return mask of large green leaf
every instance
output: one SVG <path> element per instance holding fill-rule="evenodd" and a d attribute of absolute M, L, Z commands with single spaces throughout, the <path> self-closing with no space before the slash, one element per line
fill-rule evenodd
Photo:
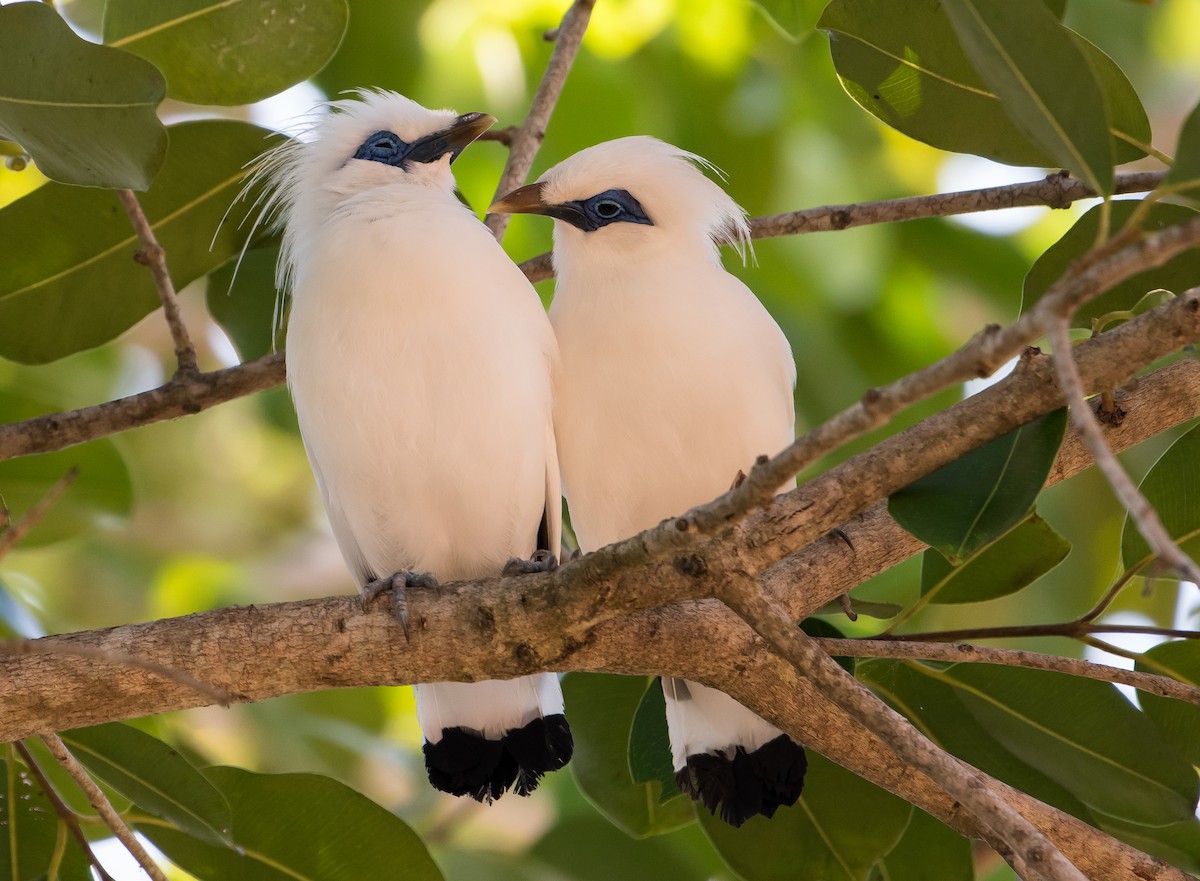
<path fill-rule="evenodd" d="M 1181 822 L 1159 827 L 1134 824 L 1108 817 L 1099 816 L 1099 825 L 1101 830 L 1151 855 L 1168 861 L 1172 866 L 1193 874 L 1200 874 L 1200 820 L 1194 817 Z"/>
<path fill-rule="evenodd" d="M 1163 289 L 1180 293 L 1194 286 L 1200 277 L 1200 251 L 1192 249 L 1179 254 L 1162 266 L 1133 275 L 1080 308 L 1072 317 L 1072 326 L 1090 329 L 1094 319 L 1112 312 L 1131 310 L 1150 290 Z M 1071 264 L 1088 252 L 1095 244 L 1102 207 L 1097 205 L 1086 213 L 1053 245 L 1043 253 L 1029 270 L 1023 286 L 1022 312 L 1028 312 L 1055 282 L 1067 271 Z M 1199 215 L 1187 207 L 1158 203 L 1151 208 L 1143 229 L 1153 232 L 1193 219 Z M 1125 223 L 1138 205 L 1138 201 L 1120 200 L 1111 203 L 1111 227 L 1116 230 Z"/>
<path fill-rule="evenodd" d="M 47 184 L 0 210 L 0 236 L 9 252 L 23 258 L 0 262 L 0 356 L 28 363 L 43 363 L 109 341 L 160 305 L 149 270 L 132 260 L 139 244 L 113 193 Z M 222 224 L 222 218 L 240 190 L 246 173 L 245 164 L 268 146 L 266 130 L 236 121 L 201 121 L 172 126 L 168 159 L 152 190 L 140 202 L 156 231 L 177 288 L 224 264 L 237 252 L 248 230 L 238 227 L 249 206 L 240 201 Z"/>
<path fill-rule="evenodd" d="M 234 105 L 258 101 L 306 79 L 320 70 L 335 52 L 346 29 L 348 11 L 345 0 L 154 0 L 107 0 L 103 25 L 103 39 L 107 44 L 130 51 L 156 64 L 166 76 L 169 96 L 179 100 L 201 104 Z"/>
<path fill-rule="evenodd" d="M 1026 518 L 1047 476 L 1065 432 L 1066 412 L 1065 407 L 1038 418 L 994 440 L 905 487 L 889 498 L 889 513 L 903 528 L 935 549 L 956 565 L 992 542 Z"/>
<path fill-rule="evenodd" d="M 829 31 L 833 61 L 842 84 L 858 104 L 895 129 L 944 150 L 972 153 L 1015 165 L 1051 166 L 1058 160 L 1032 143 L 1009 119 L 998 98 L 970 64 L 938 0 L 915 0 L 901 4 L 877 0 L 832 0 L 817 25 Z M 1129 142 L 1146 143 L 1150 140 L 1150 124 L 1136 92 L 1113 60 L 1077 34 L 1071 36 L 1088 59 L 1104 91 L 1113 138 L 1112 147 L 1116 162 L 1131 161 L 1145 154 Z"/>
<path fill-rule="evenodd" d="M 1111 194 L 1114 162 L 1104 97 L 1086 55 L 1041 0 L 942 0 L 942 5 L 972 65 L 1000 100 L 1010 119 L 1043 151 L 1099 193 Z"/>
<path fill-rule="evenodd" d="M 1070 544 L 1041 518 L 1033 514 L 999 539 L 981 549 L 959 566 L 953 566 L 938 551 L 931 548 L 925 551 L 922 559 L 921 594 L 928 602 L 936 604 L 972 603 L 998 598 L 1018 591 L 1052 569 L 1066 557 L 1070 550 Z"/>
<path fill-rule="evenodd" d="M 62 183 L 98 187 L 124 187 L 145 191 L 163 162 L 168 137 L 155 112 L 166 90 L 162 76 L 154 66 L 127 53 L 81 40 L 48 4 L 18 3 L 0 8 L 0 137 L 15 140 L 31 155 L 45 175 Z"/>
<path fill-rule="evenodd" d="M 55 452 L 0 461 L 0 497 L 10 510 L 14 520 L 35 506 L 68 471 L 75 468 L 76 478 L 45 515 L 22 540 L 21 547 L 32 547 L 64 539 L 88 529 L 101 517 L 128 514 L 132 506 L 133 493 L 130 475 L 124 460 L 111 440 L 101 439 Z M 0 424 L 20 421 L 60 409 L 52 404 L 31 400 L 0 391 Z"/>
<path fill-rule="evenodd" d="M 15 752 L 10 745 L 6 754 L 0 750 L 0 866 L 0 881 L 31 881 L 46 877 L 59 837 L 65 838 L 65 850 L 58 874 L 59 881 L 89 881 L 92 877 L 82 851 L 63 823 L 59 821 L 52 805 L 35 779 L 15 758 Z"/>
<path fill-rule="evenodd" d="M 639 784 L 631 777 L 628 757 L 631 726 L 649 681 L 643 677 L 626 677 L 604 674 L 570 673 L 561 681 L 575 742 L 575 754 L 569 766 L 580 788 L 589 801 L 616 826 L 631 836 L 638 837 L 661 834 L 693 821 L 692 811 L 687 799 L 675 799 L 660 805 L 661 785 L 657 780 Z"/>
<path fill-rule="evenodd" d="M 1175 153 L 1175 161 L 1165 180 L 1166 184 L 1183 188 L 1187 195 L 1194 198 L 1200 188 L 1200 104 L 1196 105 L 1183 124 Z"/>
<path fill-rule="evenodd" d="M 981 770 L 1049 804 L 1088 822 L 1094 822 L 1090 810 L 1066 788 L 1018 757 L 999 741 L 967 711 L 956 688 L 942 679 L 937 668 L 923 663 L 867 659 L 859 662 L 859 677 L 906 716 L 935 743 Z"/>
<path fill-rule="evenodd" d="M 137 828 L 180 867 L 203 881 L 369 881 L 395 878 L 400 870 L 407 881 L 441 881 L 442 876 L 419 837 L 398 817 L 343 784 L 329 778 L 308 774 L 261 775 L 230 767 L 214 767 L 204 773 L 226 797 L 233 812 L 233 836 L 238 849 L 228 849 L 201 842 L 169 827 L 140 823 Z"/>
<path fill-rule="evenodd" d="M 945 824 L 921 810 L 914 808 L 910 822 L 898 844 L 876 865 L 880 881 L 973 881 L 975 874 L 970 842 Z"/>
<path fill-rule="evenodd" d="M 1052 672 L 1003 666 L 958 664 L 937 676 L 954 687 L 971 715 L 1013 753 L 1065 787 L 1098 812 L 1145 825 L 1165 825 L 1192 817 L 1197 803 L 1198 783 L 1195 770 L 1160 736 L 1152 723 L 1129 703 L 1112 684 Z"/>
<path fill-rule="evenodd" d="M 1139 691 L 1138 701 L 1146 715 L 1153 722 L 1164 739 L 1173 745 L 1185 759 L 1200 768 L 1200 708 L 1192 704 Z M 1143 654 L 1136 663 L 1136 670 L 1168 676 L 1200 687 L 1200 641 L 1182 640 L 1159 644 Z"/>
<path fill-rule="evenodd" d="M 1200 424 L 1176 440 L 1147 473 L 1140 486 L 1142 493 L 1154 507 L 1168 534 L 1178 542 L 1183 550 L 1194 557 L 1200 554 Z M 1127 570 L 1147 560 L 1152 552 L 1132 520 L 1126 516 L 1121 545 L 1122 561 Z"/>
<path fill-rule="evenodd" d="M 598 816 L 590 813 L 562 818 L 530 850 L 533 864 L 557 870 L 548 881 L 609 881 L 668 881 L 723 881 L 727 877 L 720 862 L 695 824 L 650 838 L 631 838 Z M 481 876 L 459 876 L 453 881 L 465 881 Z"/>
<path fill-rule="evenodd" d="M 629 732 L 628 761 L 631 778 L 634 782 L 643 784 L 657 781 L 661 788 L 659 802 L 664 802 L 681 794 L 676 781 L 665 715 L 666 707 L 660 679 L 652 679 L 647 687 L 639 703 Z"/>
<path fill-rule="evenodd" d="M 225 332 L 244 362 L 283 349 L 283 327 L 276 336 L 275 325 L 278 294 L 274 282 L 279 253 L 279 240 L 274 238 L 260 246 L 250 249 L 243 256 L 235 258 L 209 275 L 206 281 L 206 301 L 210 314 Z"/>
<path fill-rule="evenodd" d="M 863 881 L 875 863 L 896 845 L 910 820 L 911 805 L 811 751 L 804 792 L 795 806 L 780 808 L 771 819 L 755 816 L 738 829 L 730 826 L 701 807 L 695 811 L 706 834 L 722 857 L 745 881 L 790 881 L 800 878 L 828 881 Z"/>
<path fill-rule="evenodd" d="M 92 773 L 134 802 L 143 810 L 172 823 L 191 836 L 217 845 L 228 843 L 231 824 L 230 808 L 224 797 L 210 782 L 173 748 L 152 736 L 127 725 L 113 723 L 63 733 L 62 738 L 82 764 Z"/>

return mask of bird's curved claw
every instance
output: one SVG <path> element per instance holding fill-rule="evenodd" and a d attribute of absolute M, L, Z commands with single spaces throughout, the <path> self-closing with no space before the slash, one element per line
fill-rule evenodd
<path fill-rule="evenodd" d="M 554 571 L 559 565 L 557 557 L 548 551 L 544 550 L 537 550 L 530 559 L 516 558 L 510 558 L 503 568 L 502 575 L 511 576 Z"/>
<path fill-rule="evenodd" d="M 384 578 L 379 578 L 365 585 L 361 592 L 360 601 L 362 610 L 367 613 L 383 594 L 392 593 L 392 614 L 400 622 L 406 641 L 410 638 L 407 596 L 408 588 L 425 588 L 438 589 L 440 585 L 435 576 L 428 572 L 420 573 L 409 570 L 402 570 Z"/>

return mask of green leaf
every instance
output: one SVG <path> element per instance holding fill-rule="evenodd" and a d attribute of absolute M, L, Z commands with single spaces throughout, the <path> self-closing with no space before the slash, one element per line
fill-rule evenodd
<path fill-rule="evenodd" d="M 883 881 L 973 881 L 975 874 L 970 842 L 940 821 L 921 810 L 914 808 L 910 822 L 898 844 L 884 857 L 881 864 Z"/>
<path fill-rule="evenodd" d="M 46 876 L 59 836 L 65 836 L 65 850 L 58 874 L 59 881 L 91 881 L 91 874 L 82 850 L 63 824 L 58 819 L 53 806 L 31 774 L 15 758 L 15 751 L 9 745 L 6 760 L 4 751 L 0 753 L 0 833 L 0 881 L 27 881 Z"/>
<path fill-rule="evenodd" d="M 998 740 L 968 712 L 953 684 L 944 680 L 939 669 L 924 663 L 868 659 L 859 662 L 859 677 L 908 718 L 935 743 L 979 769 L 1049 804 L 1088 822 L 1095 822 L 1089 809 L 1067 789 L 1027 762 L 1019 758 Z"/>
<path fill-rule="evenodd" d="M 1200 707 L 1182 701 L 1139 692 L 1138 701 L 1147 717 L 1153 722 L 1163 738 L 1174 746 L 1182 756 L 1194 765 L 1200 766 Z M 1136 661 L 1135 670 L 1167 676 L 1200 687 L 1200 641 L 1182 640 L 1160 644 L 1146 652 Z"/>
<path fill-rule="evenodd" d="M 1093 320 L 1113 312 L 1131 310 L 1150 290 L 1163 289 L 1180 293 L 1194 286 L 1200 275 L 1200 251 L 1191 249 L 1175 257 L 1163 265 L 1132 276 L 1080 308 L 1072 317 L 1072 326 L 1090 329 Z M 1095 243 L 1103 206 L 1097 206 L 1086 213 L 1053 245 L 1042 254 L 1028 272 L 1023 287 L 1022 313 L 1028 312 L 1075 261 L 1091 250 Z M 1158 203 L 1151 207 L 1143 229 L 1150 233 L 1196 218 L 1197 212 L 1182 206 Z M 1125 223 L 1140 203 L 1129 199 L 1111 202 L 1111 228 L 1118 229 Z"/>
<path fill-rule="evenodd" d="M 1134 824 L 1109 817 L 1099 816 L 1099 829 L 1146 853 L 1168 861 L 1171 865 L 1186 872 L 1200 874 L 1200 820 L 1194 817 L 1179 823 L 1162 826 L 1148 826 Z"/>
<path fill-rule="evenodd" d="M 565 817 L 557 823 L 529 850 L 535 864 L 556 870 L 546 881 L 613 881 L 722 881 L 726 877 L 721 865 L 695 824 L 654 838 L 633 839 L 592 813 Z M 484 877 L 463 875 L 462 880 Z"/>
<path fill-rule="evenodd" d="M 953 566 L 937 551 L 931 548 L 925 551 L 922 558 L 921 594 L 929 603 L 948 604 L 980 602 L 1012 594 L 1033 582 L 1060 563 L 1070 551 L 1071 545 L 1039 516 L 1033 514 L 999 539 L 979 550 L 959 566 Z"/>
<path fill-rule="evenodd" d="M 1052 672 L 1000 666 L 958 664 L 937 676 L 955 688 L 970 714 L 1013 753 L 1065 787 L 1098 812 L 1145 825 L 1163 825 L 1182 821 L 1194 815 L 1199 785 L 1195 770 L 1159 735 L 1153 724 L 1133 707 L 1112 684 Z"/>
<path fill-rule="evenodd" d="M 907 486 L 889 497 L 889 513 L 903 528 L 958 564 L 1014 527 L 1028 515 L 1044 483 L 1063 438 L 1067 415 L 1064 407 L 1036 419 L 988 443 Z"/>
<path fill-rule="evenodd" d="M 972 65 L 1000 100 L 1011 120 L 1043 151 L 1098 192 L 1111 195 L 1113 180 L 1113 159 L 1105 101 L 1087 56 L 1041 0 L 1006 0 L 997 3 L 986 0 L 943 0 L 942 5 Z"/>
<path fill-rule="evenodd" d="M 638 705 L 629 733 L 628 758 L 630 775 L 634 782 L 643 784 L 656 781 L 661 785 L 660 804 L 681 794 L 676 782 L 666 721 L 666 707 L 661 682 L 658 678 L 651 680 Z"/>
<path fill-rule="evenodd" d="M 155 112 L 166 87 L 156 67 L 127 53 L 87 42 L 76 35 L 51 6 L 39 3 L 17 3 L 0 8 L 0 138 L 14 139 L 32 156 L 45 176 L 69 185 L 147 189 L 163 161 L 168 137 Z"/>
<path fill-rule="evenodd" d="M 197 104 L 237 105 L 262 100 L 314 75 L 327 63 L 337 49 L 347 26 L 348 12 L 345 0 L 158 0 L 150 4 L 141 0 L 107 0 L 103 26 L 103 41 L 152 61 L 165 74 L 170 97 Z"/>
<path fill-rule="evenodd" d="M 901 605 L 892 603 L 868 601 L 852 598 L 852 604 L 854 612 L 861 616 L 884 620 L 892 618 L 899 614 L 904 609 Z M 823 605 L 811 614 L 815 615 L 845 615 L 840 602 L 835 600 Z"/>
<path fill-rule="evenodd" d="M 398 817 L 341 783 L 326 777 L 308 774 L 261 775 L 231 767 L 206 768 L 205 775 L 225 795 L 233 813 L 233 836 L 238 850 L 227 849 L 200 842 L 174 829 L 143 823 L 136 827 L 175 863 L 202 881 L 237 879 L 272 881 L 365 881 L 396 878 L 401 867 L 405 881 L 441 881 L 442 876 L 419 837 Z"/>
<path fill-rule="evenodd" d="M 283 348 L 284 328 L 274 333 L 278 295 L 275 284 L 275 275 L 279 254 L 279 240 L 275 237 L 261 246 L 247 250 L 244 256 L 233 259 L 206 277 L 206 300 L 209 313 L 227 335 L 243 361 L 249 361 Z"/>
<path fill-rule="evenodd" d="M 1200 554 L 1200 425 L 1197 425 L 1176 440 L 1151 468 L 1140 484 L 1141 491 L 1156 511 L 1167 533 L 1176 540 L 1184 551 L 1194 557 Z M 1122 563 L 1127 571 L 1151 557 L 1152 551 L 1128 515 L 1124 525 L 1121 546 Z"/>
<path fill-rule="evenodd" d="M 0 356 L 27 363 L 42 363 L 107 342 L 160 306 L 149 270 L 132 259 L 139 244 L 113 193 L 47 184 L 0 210 L 0 240 L 24 259 L 0 262 Z M 246 163 L 269 146 L 266 130 L 240 122 L 209 120 L 172 126 L 171 145 L 164 169 L 141 203 L 163 247 L 177 289 L 224 263 L 237 253 L 248 230 L 238 228 L 250 205 L 244 199 L 221 221 L 243 184 Z"/>
<path fill-rule="evenodd" d="M 895 846 L 909 822 L 911 805 L 811 751 L 804 792 L 795 806 L 780 808 L 771 819 L 755 815 L 740 828 L 734 828 L 699 807 L 696 812 L 702 827 L 723 859 L 746 881 L 793 881 L 799 877 L 832 881 L 863 881 L 875 863 Z"/>
<path fill-rule="evenodd" d="M 1200 103 L 1190 113 L 1182 127 L 1175 154 L 1175 161 L 1168 173 L 1164 182 L 1168 185 L 1182 188 L 1193 197 L 1197 195 L 1196 191 L 1200 186 Z"/>
<path fill-rule="evenodd" d="M 649 682 L 645 677 L 625 677 L 606 674 L 572 673 L 563 678 L 562 687 L 575 741 L 575 754 L 569 766 L 582 792 L 603 815 L 629 836 L 642 837 L 664 833 L 693 821 L 691 807 L 686 799 L 675 799 L 660 805 L 661 785 L 657 780 L 640 784 L 631 777 L 628 758 L 630 733 L 636 713 Z"/>
<path fill-rule="evenodd" d="M 88 529 L 101 517 L 127 515 L 132 507 L 133 493 L 130 475 L 124 460 L 111 440 L 101 439 L 55 452 L 21 457 L 0 462 L 0 497 L 9 508 L 14 521 L 38 503 L 52 486 L 71 469 L 76 469 L 77 477 L 44 516 L 21 541 L 20 547 L 34 547 L 65 539 Z M 59 407 L 0 391 L 0 423 L 10 423 L 57 411 Z"/>
<path fill-rule="evenodd" d="M 218 845 L 230 842 L 231 815 L 229 805 L 219 791 L 179 753 L 162 741 L 127 725 L 112 723 L 63 733 L 61 737 L 79 760 L 89 771 L 135 803 L 144 811 L 172 823 L 191 836 Z"/>
<path fill-rule="evenodd" d="M 1010 120 L 997 97 L 970 64 L 938 0 L 912 0 L 902 4 L 863 0 L 834 0 L 826 8 L 817 26 L 829 32 L 833 62 L 843 86 L 856 102 L 885 123 L 907 135 L 941 149 L 975 154 L 1014 165 L 1051 166 L 1057 160 L 1034 144 Z M 1133 87 L 1112 59 L 1081 37 L 1070 34 L 1089 61 L 1102 87 L 1109 112 L 1114 160 L 1121 163 L 1142 157 L 1143 152 L 1128 142 L 1148 143 L 1151 129 L 1145 112 Z"/>

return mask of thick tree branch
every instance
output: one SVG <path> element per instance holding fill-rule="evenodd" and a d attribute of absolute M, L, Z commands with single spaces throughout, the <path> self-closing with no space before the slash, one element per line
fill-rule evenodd
<path fill-rule="evenodd" d="M 0 461 L 18 456 L 52 451 L 156 422 L 198 412 L 227 401 L 281 384 L 284 380 L 283 354 L 273 354 L 229 369 L 187 378 L 176 378 L 162 387 L 137 395 L 73 411 L 48 415 L 0 427 Z M 1027 205 L 1063 206 L 1071 201 L 1094 196 L 1081 182 L 1055 173 L 1040 181 L 972 191 L 848 205 L 823 207 L 751 220 L 752 230 L 759 230 L 758 236 L 785 235 L 777 218 L 788 218 L 796 233 L 826 231 L 861 225 Z M 1165 173 L 1118 174 L 1117 192 L 1139 192 L 1153 189 Z M 531 281 L 540 281 L 553 275 L 549 253 L 522 262 L 521 267 Z"/>
<path fill-rule="evenodd" d="M 493 202 L 524 183 L 545 137 L 546 129 L 584 36 L 595 0 L 575 0 L 564 15 L 559 27 L 546 37 L 556 42 L 524 122 L 508 138 L 509 155 L 497 186 Z M 489 214 L 484 222 L 498 240 L 503 238 L 509 218 L 508 214 Z"/>
<path fill-rule="evenodd" d="M 135 194 L 129 189 L 118 189 L 116 193 L 138 237 L 141 248 L 134 257 L 137 261 L 149 267 L 174 344 L 177 363 L 177 376 L 191 377 L 199 373 L 196 351 L 191 341 L 180 311 L 175 289 L 171 279 L 164 252 L 156 237 L 152 226 L 146 217 Z"/>

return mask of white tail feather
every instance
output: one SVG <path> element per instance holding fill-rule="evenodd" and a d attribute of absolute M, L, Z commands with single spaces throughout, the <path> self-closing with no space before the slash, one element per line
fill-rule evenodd
<path fill-rule="evenodd" d="M 505 733 L 524 726 L 534 719 L 564 712 L 564 703 L 557 676 L 551 672 L 508 680 L 490 680 L 474 683 L 450 683 L 419 684 L 414 687 L 418 720 L 426 740 L 433 745 L 441 741 L 443 729 L 461 727 L 481 734 L 488 740 L 499 740 Z"/>
<path fill-rule="evenodd" d="M 673 767 L 677 772 L 683 769 L 689 756 L 704 754 L 718 754 L 731 759 L 737 745 L 749 753 L 784 733 L 722 692 L 691 681 L 663 679 L 668 730 L 672 751 Z"/>

